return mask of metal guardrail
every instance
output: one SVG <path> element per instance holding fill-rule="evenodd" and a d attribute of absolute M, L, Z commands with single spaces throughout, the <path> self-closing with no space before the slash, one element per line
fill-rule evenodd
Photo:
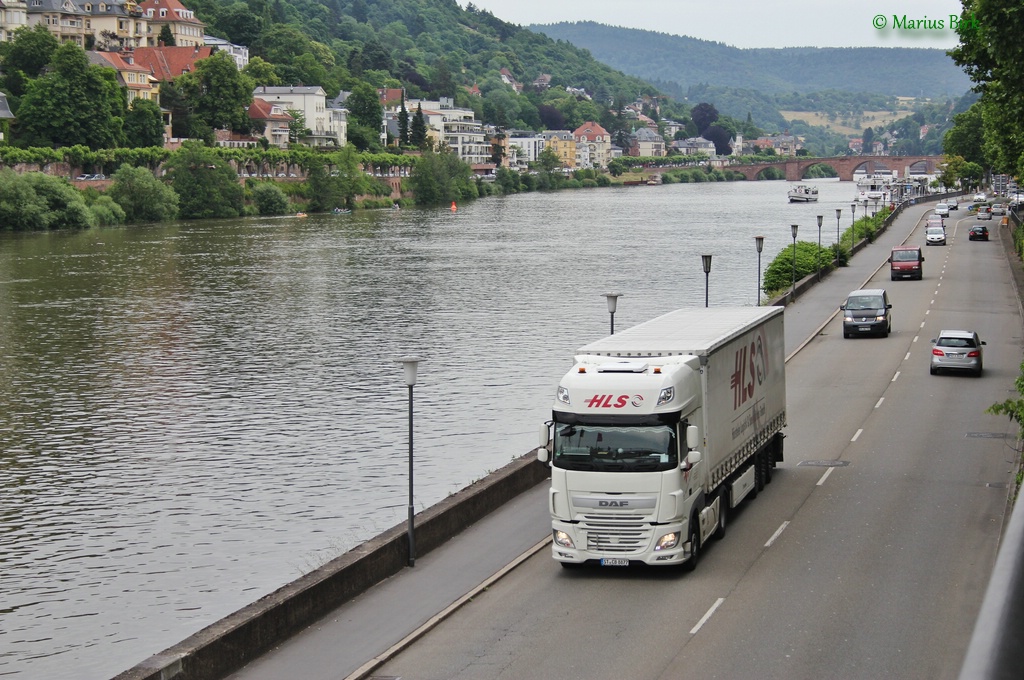
<path fill-rule="evenodd" d="M 1020 680 L 1024 666 L 1024 503 L 1016 503 L 1003 539 L 960 673 L 959 680 Z"/>
<path fill-rule="evenodd" d="M 1015 503 L 1005 533 L 1002 538 L 994 567 L 959 675 L 959 680 L 1020 680 L 1024 666 L 1024 503 Z M 1011 210 L 1008 227 L 1015 230 L 1020 224 L 1020 214 Z M 1018 298 L 1022 291 L 1018 290 Z"/>

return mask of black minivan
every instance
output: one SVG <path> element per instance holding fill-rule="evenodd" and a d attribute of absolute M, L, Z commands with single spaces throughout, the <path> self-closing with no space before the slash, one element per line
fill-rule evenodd
<path fill-rule="evenodd" d="M 886 337 L 891 331 L 891 310 L 892 306 L 885 289 L 863 289 L 853 291 L 849 294 L 847 300 L 840 308 L 844 312 L 843 325 L 844 338 L 849 338 L 855 335 L 870 335 L 877 334 Z"/>

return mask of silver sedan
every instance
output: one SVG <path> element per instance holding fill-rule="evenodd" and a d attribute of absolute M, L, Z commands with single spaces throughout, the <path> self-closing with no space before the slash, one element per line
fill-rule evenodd
<path fill-rule="evenodd" d="M 930 366 L 930 374 L 935 375 L 944 370 L 957 370 L 968 371 L 979 377 L 983 370 L 983 347 L 986 343 L 980 339 L 976 332 L 964 330 L 941 330 L 937 338 L 931 340 L 932 346 Z"/>

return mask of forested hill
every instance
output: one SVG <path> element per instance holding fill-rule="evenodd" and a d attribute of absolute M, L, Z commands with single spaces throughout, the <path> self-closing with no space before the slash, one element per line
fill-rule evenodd
<path fill-rule="evenodd" d="M 593 22 L 564 22 L 555 24 L 527 26 L 531 30 L 588 50 L 599 61 L 615 69 L 659 85 L 673 94 L 686 93 L 690 86 L 706 83 L 721 86 L 752 89 L 767 93 L 837 90 L 849 92 L 868 92 L 887 95 L 941 98 L 962 95 L 972 87 L 969 79 L 942 49 L 906 48 L 820 48 L 740 49 L 720 43 L 656 32 L 610 26 Z"/>

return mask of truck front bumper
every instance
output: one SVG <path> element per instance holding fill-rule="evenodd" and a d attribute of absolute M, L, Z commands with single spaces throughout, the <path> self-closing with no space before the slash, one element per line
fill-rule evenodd
<path fill-rule="evenodd" d="M 643 563 L 651 565 L 664 565 L 681 564 L 692 556 L 692 545 L 683 539 L 686 535 L 687 523 L 666 525 L 648 526 L 641 533 L 646 535 L 642 544 L 637 544 L 638 535 L 623 539 L 614 531 L 561 522 L 553 522 L 552 557 L 557 561 L 569 564 L 595 563 L 604 566 L 626 566 L 631 563 Z M 664 543 L 663 537 L 673 533 L 677 539 L 673 545 L 658 549 L 659 542 Z M 610 547 L 601 550 L 602 545 Z"/>

